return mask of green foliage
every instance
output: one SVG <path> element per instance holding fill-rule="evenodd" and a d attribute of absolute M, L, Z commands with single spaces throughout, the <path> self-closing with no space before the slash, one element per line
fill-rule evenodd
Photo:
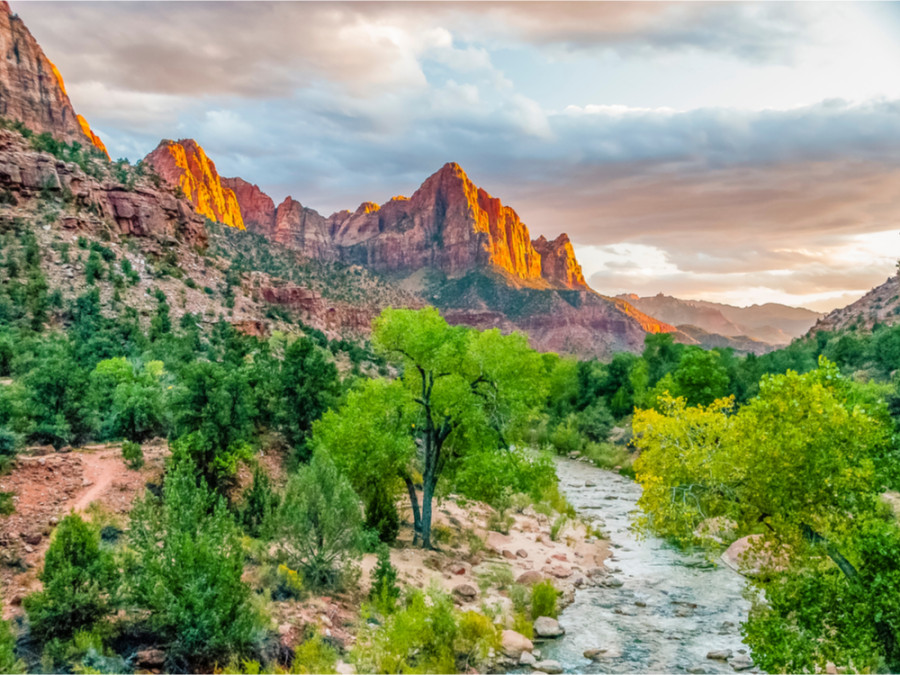
<path fill-rule="evenodd" d="M 396 603 L 400 596 L 400 590 L 397 584 L 398 575 L 390 560 L 390 549 L 385 543 L 378 548 L 378 557 L 376 566 L 373 572 L 373 579 L 370 592 L 370 598 L 378 611 L 386 615 L 394 611 Z"/>
<path fill-rule="evenodd" d="M 40 576 L 44 588 L 26 597 L 23 604 L 28 614 L 32 633 L 44 641 L 53 638 L 69 639 L 79 630 L 89 629 L 103 620 L 113 607 L 116 588 L 116 574 L 110 555 L 100 548 L 99 535 L 75 513 L 63 518 L 56 530 L 45 557 L 43 569 Z"/>
<path fill-rule="evenodd" d="M 182 463 L 167 474 L 161 502 L 149 494 L 133 509 L 129 536 L 135 555 L 131 577 L 131 599 L 135 606 L 149 611 L 148 625 L 167 645 L 166 649 L 171 658 L 207 667 L 215 661 L 231 654 L 244 654 L 259 637 L 262 626 L 260 614 L 251 603 L 251 590 L 242 580 L 244 558 L 236 526 L 227 510 L 224 499 L 209 490 L 203 482 L 198 485 L 190 464 Z"/>
<path fill-rule="evenodd" d="M 162 361 L 151 361 L 144 364 L 130 362 L 123 357 L 100 361 L 91 374 L 91 397 L 97 410 L 106 412 L 100 426 L 102 438 L 125 438 L 131 441 L 142 442 L 163 433 L 168 425 L 164 396 L 164 386 L 166 375 Z"/>
<path fill-rule="evenodd" d="M 85 264 L 85 276 L 86 280 L 89 284 L 93 284 L 97 281 L 103 279 L 103 271 L 104 267 L 102 259 L 98 253 L 92 250 L 89 254 L 88 258 Z"/>
<path fill-rule="evenodd" d="M 293 674 L 311 675 L 320 674 L 332 674 L 337 673 L 336 669 L 338 657 L 336 650 L 330 645 L 326 643 L 320 634 L 316 633 L 313 637 L 309 638 L 295 648 L 294 656 L 290 671 Z"/>
<path fill-rule="evenodd" d="M 373 489 L 365 510 L 365 527 L 376 532 L 380 541 L 389 544 L 395 541 L 399 532 L 400 524 L 399 515 L 392 495 L 382 487 L 382 489 Z"/>
<path fill-rule="evenodd" d="M 243 503 L 239 511 L 239 521 L 245 532 L 249 535 L 257 538 L 262 535 L 264 526 L 278 507 L 279 497 L 273 489 L 268 474 L 258 465 L 254 470 L 252 485 L 245 493 Z"/>
<path fill-rule="evenodd" d="M 142 447 L 139 442 L 125 441 L 122 446 L 122 454 L 126 464 L 130 469 L 137 470 L 143 466 L 144 462 L 144 457 Z"/>
<path fill-rule="evenodd" d="M 0 673 L 7 674 L 21 673 L 25 672 L 25 663 L 17 657 L 15 649 L 16 647 L 16 638 L 9 621 L 0 620 Z"/>
<path fill-rule="evenodd" d="M 815 371 L 763 377 L 758 396 L 735 412 L 728 398 L 705 407 L 687 408 L 683 399 L 661 398 L 661 411 L 639 411 L 634 420 L 635 441 L 642 452 L 634 466 L 644 490 L 639 503 L 646 514 L 641 524 L 657 533 L 686 542 L 693 541 L 695 528 L 707 518 L 724 517 L 735 524 L 736 536 L 758 533 L 757 556 L 765 572 L 754 579 L 757 600 L 745 631 L 756 660 L 766 670 L 810 671 L 828 661 L 857 668 L 895 668 L 900 654 L 897 648 L 900 625 L 896 599 L 900 581 L 893 555 L 900 545 L 900 536 L 894 523 L 886 521 L 879 498 L 893 451 L 884 409 L 868 398 L 868 389 L 841 377 L 836 367 L 823 358 Z"/>
<path fill-rule="evenodd" d="M 531 616 L 535 619 L 542 616 L 554 618 L 558 617 L 558 592 L 553 584 L 548 578 L 535 584 L 531 590 Z"/>
<path fill-rule="evenodd" d="M 298 572 L 280 563 L 275 570 L 275 578 L 272 587 L 272 598 L 277 601 L 292 599 L 299 599 L 303 597 L 304 589 L 303 580 Z"/>
<path fill-rule="evenodd" d="M 17 452 L 16 446 L 17 442 L 15 435 L 6 428 L 0 426 L 0 473 L 4 472 L 10 467 L 16 456 Z"/>
<path fill-rule="evenodd" d="M 9 515 L 15 512 L 14 492 L 0 491 L 0 515 Z"/>
<path fill-rule="evenodd" d="M 359 542 L 362 520 L 358 499 L 349 482 L 325 454 L 316 452 L 309 465 L 301 466 L 288 482 L 282 501 L 273 520 L 273 538 L 280 554 L 289 566 L 302 572 L 305 581 L 311 588 L 333 588 L 341 586 L 347 565 L 359 556 Z"/>

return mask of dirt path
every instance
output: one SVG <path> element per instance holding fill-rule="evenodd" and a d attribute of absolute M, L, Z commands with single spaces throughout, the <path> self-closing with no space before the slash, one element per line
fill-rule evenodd
<path fill-rule="evenodd" d="M 85 454 L 81 456 L 83 471 L 83 485 L 87 490 L 73 498 L 70 509 L 79 512 L 85 511 L 92 502 L 99 500 L 112 485 L 114 480 L 123 476 L 124 467 L 121 458 L 121 451 L 116 449 L 114 454 L 108 450 L 95 453 Z"/>

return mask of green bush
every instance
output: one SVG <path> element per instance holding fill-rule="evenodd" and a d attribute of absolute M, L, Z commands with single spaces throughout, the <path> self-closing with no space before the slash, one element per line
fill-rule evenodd
<path fill-rule="evenodd" d="M 532 587 L 531 596 L 531 615 L 533 619 L 543 616 L 554 618 L 558 617 L 558 593 L 552 582 L 549 578 L 537 583 Z"/>
<path fill-rule="evenodd" d="M 352 561 L 359 557 L 359 544 L 362 520 L 357 496 L 348 481 L 325 454 L 317 451 L 309 465 L 301 466 L 288 482 L 282 502 L 273 520 L 273 537 L 282 555 L 290 567 L 302 571 L 305 582 L 312 588 L 335 588 L 341 586 L 344 572 Z"/>
<path fill-rule="evenodd" d="M 134 507 L 129 533 L 131 544 L 136 554 L 131 593 L 134 606 L 149 611 L 147 619 L 150 628 L 165 642 L 170 657 L 205 667 L 231 654 L 245 654 L 262 633 L 262 618 L 251 602 L 251 589 L 242 580 L 244 556 L 237 529 L 227 509 L 224 498 L 210 491 L 202 481 L 199 486 L 190 463 L 182 463 L 167 475 L 161 502 L 149 494 Z"/>
<path fill-rule="evenodd" d="M 400 596 L 400 590 L 397 584 L 398 575 L 390 560 L 390 550 L 387 545 L 383 544 L 379 547 L 377 564 L 373 572 L 373 580 L 370 592 L 370 598 L 378 611 L 384 614 L 389 614 L 394 610 L 396 603 Z"/>
<path fill-rule="evenodd" d="M 0 515 L 11 515 L 15 510 L 14 493 L 5 491 L 0 491 Z"/>
<path fill-rule="evenodd" d="M 129 441 L 124 441 L 122 447 L 122 454 L 126 464 L 130 469 L 137 470 L 141 468 L 144 464 L 144 456 L 141 444 L 140 443 Z"/>
<path fill-rule="evenodd" d="M 273 490 L 268 475 L 258 466 L 254 469 L 253 482 L 245 494 L 243 503 L 239 511 L 239 521 L 245 532 L 250 536 L 258 538 L 262 535 L 264 526 L 277 508 L 279 501 L 278 495 Z"/>
<path fill-rule="evenodd" d="M 462 663 L 462 672 L 466 672 L 470 666 L 484 662 L 488 657 L 491 650 L 500 647 L 500 633 L 498 629 L 489 618 L 475 611 L 466 611 L 458 618 L 458 632 L 454 647 L 458 658 Z"/>
<path fill-rule="evenodd" d="M 6 674 L 21 673 L 25 673 L 25 665 L 23 661 L 18 659 L 15 651 L 16 643 L 16 638 L 9 622 L 0 620 L 0 673 Z"/>
<path fill-rule="evenodd" d="M 16 438 L 14 434 L 4 427 L 0 427 L 0 473 L 6 471 L 11 465 L 16 455 Z"/>
<path fill-rule="evenodd" d="M 601 442 L 606 440 L 615 422 L 611 413 L 602 398 L 598 398 L 578 414 L 578 420 L 577 424 L 579 432 L 590 441 L 597 442 Z"/>
<path fill-rule="evenodd" d="M 324 641 L 321 635 L 317 633 L 295 648 L 294 656 L 290 671 L 291 674 L 305 675 L 324 674 L 336 674 L 338 655 L 335 649 Z"/>
<path fill-rule="evenodd" d="M 399 516 L 395 503 L 390 493 L 385 486 L 379 485 L 372 490 L 371 497 L 367 505 L 365 523 L 366 527 L 377 532 L 380 541 L 387 544 L 393 543 L 397 537 L 400 525 Z"/>
<path fill-rule="evenodd" d="M 29 618 L 32 634 L 43 640 L 54 638 L 69 639 L 78 631 L 91 628 L 103 620 L 114 606 L 117 576 L 110 554 L 100 548 L 99 535 L 75 513 L 63 518 L 56 530 L 45 557 L 44 566 L 40 576 L 44 588 L 26 597 L 23 603 Z"/>

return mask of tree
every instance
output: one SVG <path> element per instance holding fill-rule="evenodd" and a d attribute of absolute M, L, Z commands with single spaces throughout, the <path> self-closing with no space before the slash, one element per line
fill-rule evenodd
<path fill-rule="evenodd" d="M 686 350 L 677 368 L 671 373 L 675 389 L 674 395 L 684 397 L 690 405 L 708 405 L 717 399 L 726 395 L 728 390 L 729 378 L 727 370 L 721 362 L 721 357 L 718 352 L 704 350 L 696 347 Z"/>
<path fill-rule="evenodd" d="M 151 361 L 144 364 L 129 362 L 124 356 L 100 361 L 91 374 L 91 394 L 95 409 L 107 415 L 101 426 L 103 438 L 122 438 L 136 442 L 142 442 L 164 431 L 166 414 L 164 400 L 163 380 L 166 375 L 161 361 Z"/>
<path fill-rule="evenodd" d="M 89 629 L 104 619 L 113 606 L 116 572 L 109 554 L 100 548 L 99 535 L 75 513 L 61 519 L 45 556 L 44 567 L 40 575 L 43 589 L 26 597 L 24 603 L 33 633 L 43 640 L 54 638 L 69 639 L 79 630 Z"/>
<path fill-rule="evenodd" d="M 21 659 L 17 658 L 15 650 L 16 644 L 16 639 L 9 621 L 0 620 L 0 673 L 7 674 L 26 673 L 26 665 Z"/>
<path fill-rule="evenodd" d="M 745 630 L 757 661 L 767 670 L 810 670 L 830 659 L 842 666 L 856 658 L 835 627 L 847 624 L 847 616 L 868 616 L 866 642 L 877 645 L 878 654 L 893 668 L 897 666 L 900 612 L 894 599 L 900 592 L 900 574 L 884 552 L 900 546 L 900 535 L 895 524 L 886 520 L 878 497 L 886 481 L 881 469 L 892 450 L 886 410 L 866 399 L 855 384 L 842 378 L 834 365 L 822 358 L 819 369 L 803 375 L 790 371 L 783 375 L 762 378 L 759 395 L 734 414 L 731 399 L 718 400 L 706 407 L 687 408 L 684 399 L 660 398 L 660 410 L 639 410 L 634 419 L 635 442 L 641 452 L 635 463 L 637 478 L 644 488 L 639 504 L 645 513 L 643 525 L 662 535 L 690 542 L 698 525 L 708 518 L 726 518 L 734 523 L 737 535 L 759 534 L 756 550 L 771 564 L 754 582 L 766 595 L 767 604 L 758 602 Z M 834 614 L 835 602 L 841 602 L 843 618 Z M 862 645 L 863 637 L 857 630 L 852 642 Z"/>
<path fill-rule="evenodd" d="M 449 326 L 436 309 L 427 308 L 419 311 L 386 309 L 374 322 L 373 343 L 378 351 L 402 366 L 406 401 L 401 408 L 414 407 L 417 416 L 409 431 L 421 445 L 421 465 L 423 480 L 423 501 L 418 527 L 424 548 L 431 548 L 432 501 L 438 481 L 447 467 L 457 465 L 469 453 L 479 449 L 499 451 L 508 447 L 506 432 L 523 418 L 534 413 L 543 404 L 546 393 L 542 358 L 529 348 L 525 336 L 518 334 L 503 336 L 496 330 L 481 332 L 466 328 Z M 414 490 L 410 490 L 415 515 L 418 505 Z"/>
<path fill-rule="evenodd" d="M 308 465 L 302 465 L 289 480 L 280 506 L 274 518 L 273 539 L 291 568 L 302 571 L 305 581 L 313 588 L 339 587 L 344 566 L 358 556 L 362 517 L 357 496 L 346 477 L 340 472 L 326 454 L 316 452 Z"/>
<path fill-rule="evenodd" d="M 290 344 L 286 349 L 281 374 L 283 403 L 280 416 L 281 430 L 290 445 L 301 452 L 301 459 L 305 460 L 309 459 L 309 451 L 304 450 L 312 424 L 316 420 L 337 401 L 340 390 L 340 383 L 336 366 L 324 350 L 316 346 L 314 342 L 307 338 L 301 338 Z"/>
<path fill-rule="evenodd" d="M 187 458 L 194 463 L 198 471 L 198 478 L 202 479 L 213 489 L 222 491 L 236 472 L 239 461 L 249 456 L 247 442 L 252 428 L 251 422 L 253 413 L 251 395 L 244 374 L 236 368 L 227 368 L 215 363 L 199 361 L 186 366 L 182 374 L 182 384 L 174 396 L 173 407 L 175 414 L 175 432 L 178 437 L 172 452 L 178 458 Z"/>
<path fill-rule="evenodd" d="M 147 621 L 167 644 L 167 652 L 176 664 L 185 662 L 207 667 L 230 654 L 244 654 L 262 632 L 261 618 L 251 602 L 251 588 L 242 581 L 244 555 L 238 531 L 222 497 L 209 490 L 202 480 L 198 486 L 191 463 L 180 463 L 167 475 L 161 501 L 148 493 L 133 509 L 129 534 L 130 542 L 137 556 L 129 573 L 131 598 L 136 606 L 149 611 Z"/>
<path fill-rule="evenodd" d="M 259 465 L 254 468 L 253 481 L 250 487 L 246 492 L 239 513 L 239 520 L 241 525 L 250 536 L 259 538 L 262 534 L 263 528 L 279 504 L 279 498 L 272 488 L 268 475 Z"/>

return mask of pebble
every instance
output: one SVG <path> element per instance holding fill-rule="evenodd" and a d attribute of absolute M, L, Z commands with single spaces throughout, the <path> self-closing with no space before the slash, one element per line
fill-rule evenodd
<path fill-rule="evenodd" d="M 583 652 L 584 657 L 590 660 L 597 660 L 603 657 L 607 650 L 603 648 L 591 648 L 593 649 L 588 649 Z"/>

